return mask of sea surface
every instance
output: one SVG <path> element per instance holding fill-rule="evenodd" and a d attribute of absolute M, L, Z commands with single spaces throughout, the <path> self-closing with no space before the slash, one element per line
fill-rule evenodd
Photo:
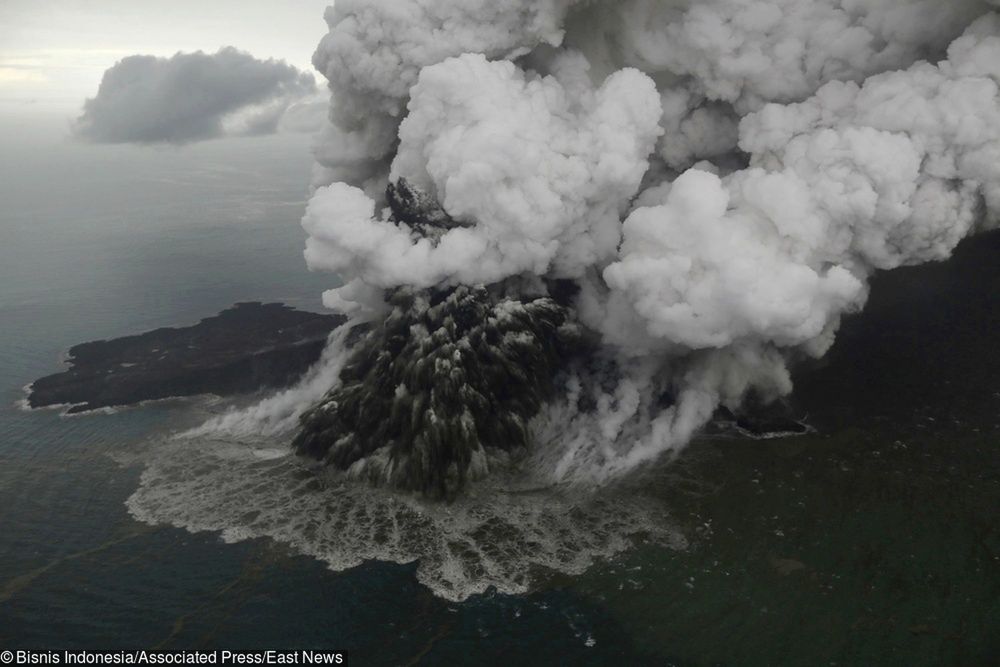
<path fill-rule="evenodd" d="M 849 319 L 828 359 L 800 368 L 792 408 L 817 430 L 807 436 L 761 440 L 720 436 L 697 439 L 673 465 L 652 466 L 618 487 L 572 496 L 531 488 L 504 489 L 500 480 L 450 509 L 346 487 L 286 456 L 283 441 L 179 440 L 172 436 L 228 409 L 221 400 L 179 400 L 78 417 L 19 408 L 25 384 L 61 368 L 60 356 L 72 344 L 195 322 L 241 300 L 280 301 L 313 310 L 336 278 L 304 269 L 301 218 L 310 168 L 307 138 L 286 136 L 210 142 L 178 149 L 80 146 L 68 141 L 59 122 L 28 119 L 0 135 L 0 450 L 0 648 L 324 648 L 350 651 L 353 664 L 889 665 L 997 664 L 1000 654 L 1000 353 L 995 342 L 1000 316 L 1000 237 L 990 233 L 962 246 L 956 261 L 879 276 L 868 312 Z M 459 545 L 475 552 L 453 561 Z"/>

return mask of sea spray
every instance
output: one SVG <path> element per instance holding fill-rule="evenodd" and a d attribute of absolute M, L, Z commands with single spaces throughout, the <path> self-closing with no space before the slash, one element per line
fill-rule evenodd
<path fill-rule="evenodd" d="M 290 432 L 296 428 L 303 413 L 339 382 L 339 377 L 350 352 L 346 342 L 357 323 L 349 321 L 331 333 L 322 357 L 295 385 L 248 407 L 228 409 L 224 414 L 211 418 L 202 425 L 185 433 L 184 437 L 240 436 L 249 437 L 265 435 L 272 436 Z"/>

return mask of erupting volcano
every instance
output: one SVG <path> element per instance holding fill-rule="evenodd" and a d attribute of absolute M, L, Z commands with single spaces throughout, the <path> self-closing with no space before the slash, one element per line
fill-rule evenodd
<path fill-rule="evenodd" d="M 964 236 L 996 225 L 1000 211 L 1000 17 L 985 0 L 938 3 L 920 0 L 615 1 L 341 0 L 326 13 L 329 30 L 314 55 L 314 65 L 329 81 L 332 106 L 315 151 L 314 189 L 304 219 L 309 268 L 336 273 L 343 284 L 323 295 L 326 306 L 351 317 L 352 345 L 336 358 L 333 386 L 302 392 L 295 448 L 359 476 L 436 497 L 453 497 L 469 481 L 489 473 L 491 455 L 533 446 L 539 421 L 562 420 L 552 476 L 602 481 L 681 447 L 722 407 L 736 411 L 748 396 L 763 405 L 792 392 L 790 367 L 796 360 L 823 356 L 833 343 L 842 317 L 863 308 L 873 272 L 947 258 Z"/>

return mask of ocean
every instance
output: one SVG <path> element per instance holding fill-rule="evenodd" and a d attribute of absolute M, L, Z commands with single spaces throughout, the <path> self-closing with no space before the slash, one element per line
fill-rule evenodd
<path fill-rule="evenodd" d="M 21 119 L 0 141 L 0 522 L 0 648 L 305 648 L 349 650 L 354 664 L 849 665 L 995 664 L 1000 655 L 1000 355 L 991 340 L 1000 316 L 1000 237 L 990 234 L 963 245 L 956 261 L 892 273 L 876 279 L 869 311 L 849 319 L 829 357 L 801 368 L 792 407 L 817 430 L 805 436 L 764 440 L 721 436 L 697 438 L 674 464 L 653 465 L 614 488 L 564 492 L 496 479 L 453 506 L 432 506 L 343 482 L 287 456 L 282 439 L 172 438 L 228 408 L 226 400 L 178 400 L 77 417 L 19 408 L 25 384 L 61 369 L 60 356 L 74 343 L 193 323 L 241 300 L 278 301 L 314 311 L 336 277 L 307 272 L 301 253 L 305 237 L 299 226 L 310 170 L 308 138 L 285 136 L 216 141 L 177 149 L 75 146 L 56 119 Z"/>

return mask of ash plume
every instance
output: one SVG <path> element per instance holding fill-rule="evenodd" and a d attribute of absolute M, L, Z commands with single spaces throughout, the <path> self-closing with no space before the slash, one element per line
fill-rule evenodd
<path fill-rule="evenodd" d="M 962 237 L 996 224 L 1000 213 L 1000 21 L 996 0 L 704 0 L 548 1 L 340 0 L 325 16 L 330 29 L 313 58 L 332 89 L 330 120 L 316 149 L 315 189 L 304 218 L 309 267 L 338 273 L 345 284 L 324 294 L 327 306 L 370 321 L 381 341 L 403 316 L 415 322 L 426 315 L 399 306 L 393 295 L 434 295 L 435 303 L 466 290 L 502 290 L 510 301 L 547 298 L 552 285 L 571 285 L 558 299 L 568 320 L 596 342 L 588 353 L 550 373 L 556 394 L 517 415 L 531 426 L 554 478 L 602 481 L 684 446 L 720 405 L 736 410 L 749 394 L 767 402 L 792 392 L 790 365 L 796 358 L 821 356 L 832 346 L 842 316 L 863 309 L 873 272 L 947 258 Z M 369 455 L 383 470 L 412 449 L 413 441 L 375 429 L 376 438 L 344 459 L 344 468 Z M 482 459 L 459 438 L 438 447 L 435 462 L 473 461 L 449 480 L 481 473 Z M 341 437 L 356 437 L 358 428 L 347 426 L 316 441 L 305 420 L 307 451 L 341 460 Z M 429 355 L 451 343 L 413 325 L 401 335 Z M 412 386 L 405 372 L 396 372 L 395 395 L 422 406 L 413 395 L 433 388 Z M 352 402 L 392 413 L 385 387 Z M 344 388 L 333 390 L 310 414 L 334 411 L 344 400 Z M 400 212 L 399 187 L 409 191 L 409 212 Z M 360 356 L 376 354 L 378 346 L 361 344 Z"/>
<path fill-rule="evenodd" d="M 313 76 L 281 61 L 258 59 L 231 46 L 212 54 L 201 52 L 175 54 L 169 58 L 141 55 L 127 56 L 105 72 L 96 96 L 86 100 L 82 114 L 75 121 L 73 131 L 77 137 L 97 143 L 164 143 L 181 144 L 226 136 L 272 134 L 282 125 L 296 129 L 318 129 L 316 111 L 304 101 L 317 94 Z"/>

